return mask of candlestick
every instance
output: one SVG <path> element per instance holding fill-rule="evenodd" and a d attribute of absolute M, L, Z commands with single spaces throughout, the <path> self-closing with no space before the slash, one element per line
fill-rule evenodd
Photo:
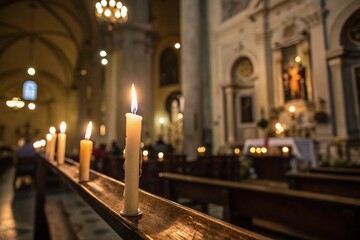
<path fill-rule="evenodd" d="M 137 105 L 136 94 L 135 89 L 133 84 L 132 87 L 132 92 L 131 113 L 126 113 L 126 146 L 125 150 L 126 154 L 125 159 L 125 178 L 124 201 L 124 209 L 120 214 L 127 216 L 137 216 L 141 214 L 140 210 L 138 208 L 138 201 L 139 179 L 140 140 L 141 136 L 141 128 L 142 116 L 136 115 L 137 109 Z"/>
<path fill-rule="evenodd" d="M 86 133 L 85 135 L 85 139 L 81 140 L 80 143 L 80 155 L 79 160 L 80 158 L 79 173 L 79 181 L 89 181 L 90 163 L 91 154 L 92 154 L 93 143 L 90 139 L 92 128 L 92 122 L 90 121 L 87 127 Z"/>
<path fill-rule="evenodd" d="M 49 130 L 52 137 L 49 148 L 50 148 L 49 151 L 49 160 L 50 162 L 54 162 L 55 148 L 57 135 L 56 132 L 56 128 L 52 126 Z"/>
<path fill-rule="evenodd" d="M 63 164 L 64 162 L 65 155 L 66 143 L 66 133 L 65 135 L 66 128 L 66 124 L 65 122 L 61 122 L 60 127 L 60 132 L 58 135 L 58 143 L 57 148 L 58 146 L 57 153 L 57 160 L 59 165 Z"/>

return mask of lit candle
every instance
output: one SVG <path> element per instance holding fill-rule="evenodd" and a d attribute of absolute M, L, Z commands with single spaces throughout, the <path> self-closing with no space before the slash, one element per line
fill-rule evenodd
<path fill-rule="evenodd" d="M 49 158 L 50 149 L 51 147 L 52 136 L 49 132 L 46 136 L 46 147 L 45 154 L 46 158 Z"/>
<path fill-rule="evenodd" d="M 85 135 L 85 139 L 81 140 L 80 143 L 80 155 L 79 160 L 80 158 L 79 173 L 79 181 L 89 181 L 90 163 L 91 154 L 92 154 L 93 143 L 90 139 L 92 128 L 92 122 L 90 121 L 87 127 L 86 133 Z"/>
<path fill-rule="evenodd" d="M 66 128 L 66 124 L 65 122 L 61 122 L 60 127 L 60 133 L 58 134 L 57 157 L 58 164 L 63 164 L 64 162 L 65 155 L 66 143 L 66 133 L 65 135 Z"/>
<path fill-rule="evenodd" d="M 51 135 L 52 135 L 52 137 L 49 148 L 50 148 L 49 151 L 49 161 L 54 162 L 55 148 L 57 135 L 56 132 L 56 128 L 52 126 L 49 130 Z"/>
<path fill-rule="evenodd" d="M 139 178 L 139 170 L 140 148 L 141 128 L 142 116 L 136 115 L 137 109 L 137 105 L 136 94 L 135 89 L 133 84 L 132 86 L 132 92 L 131 113 L 126 113 L 126 146 L 125 150 L 126 154 L 125 159 L 125 178 L 124 201 L 124 208 L 121 214 L 127 216 L 136 216 L 141 214 L 138 208 L 138 200 Z"/>

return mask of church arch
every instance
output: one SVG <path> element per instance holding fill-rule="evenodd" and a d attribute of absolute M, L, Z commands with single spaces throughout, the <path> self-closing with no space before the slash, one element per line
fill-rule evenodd
<path fill-rule="evenodd" d="M 341 81 L 343 86 L 344 102 L 346 106 L 347 130 L 347 134 L 352 137 L 356 137 L 360 136 L 360 63 L 359 65 L 360 59 L 359 55 L 360 53 L 360 7 L 348 17 L 343 26 L 338 37 L 341 45 L 341 48 L 345 50 L 343 54 L 337 57 L 341 60 Z"/>

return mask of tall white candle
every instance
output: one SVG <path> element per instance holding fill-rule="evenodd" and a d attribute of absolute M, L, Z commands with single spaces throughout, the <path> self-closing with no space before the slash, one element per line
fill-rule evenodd
<path fill-rule="evenodd" d="M 50 149 L 51 147 L 52 136 L 49 132 L 46 136 L 46 145 L 45 154 L 46 158 L 49 158 Z"/>
<path fill-rule="evenodd" d="M 58 134 L 57 157 L 58 164 L 60 164 L 60 165 L 64 163 L 65 156 L 66 144 L 66 133 L 65 135 L 66 128 L 66 124 L 65 122 L 61 122 L 60 127 L 60 133 Z"/>
<path fill-rule="evenodd" d="M 56 132 L 56 128 L 54 127 L 50 127 L 49 131 L 52 136 L 52 137 L 49 148 L 50 148 L 49 151 L 49 161 L 54 162 L 55 150 L 57 136 Z"/>
<path fill-rule="evenodd" d="M 79 160 L 80 158 L 79 173 L 79 181 L 89 181 L 90 163 L 91 154 L 92 154 L 93 143 L 90 139 L 92 128 L 92 122 L 90 121 L 87 128 L 85 136 L 85 139 L 81 140 L 80 143 L 80 155 Z"/>
<path fill-rule="evenodd" d="M 126 113 L 126 146 L 125 150 L 126 154 L 125 159 L 125 179 L 124 202 L 124 209 L 122 212 L 123 215 L 130 216 L 136 216 L 140 214 L 138 209 L 139 175 L 140 144 L 141 136 L 141 128 L 142 116 L 136 115 L 137 109 L 137 105 L 136 94 L 135 89 L 133 84 L 132 86 L 132 92 L 131 113 Z"/>

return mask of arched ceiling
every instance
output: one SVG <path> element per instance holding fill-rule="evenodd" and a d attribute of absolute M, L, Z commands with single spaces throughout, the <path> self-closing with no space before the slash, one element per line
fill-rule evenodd
<path fill-rule="evenodd" d="M 0 0 L 0 91 L 2 86 L 7 86 L 7 90 L 0 92 L 0 97 L 12 97 L 13 94 L 21 93 L 21 87 L 23 82 L 28 79 L 33 79 L 40 85 L 46 86 L 51 84 L 58 85 L 62 88 L 67 88 L 72 87 L 79 56 L 84 45 L 90 43 L 93 35 L 94 18 L 93 13 L 93 1 L 85 0 Z M 35 76 L 28 76 L 27 71 L 28 66 L 33 66 L 36 70 Z"/>

